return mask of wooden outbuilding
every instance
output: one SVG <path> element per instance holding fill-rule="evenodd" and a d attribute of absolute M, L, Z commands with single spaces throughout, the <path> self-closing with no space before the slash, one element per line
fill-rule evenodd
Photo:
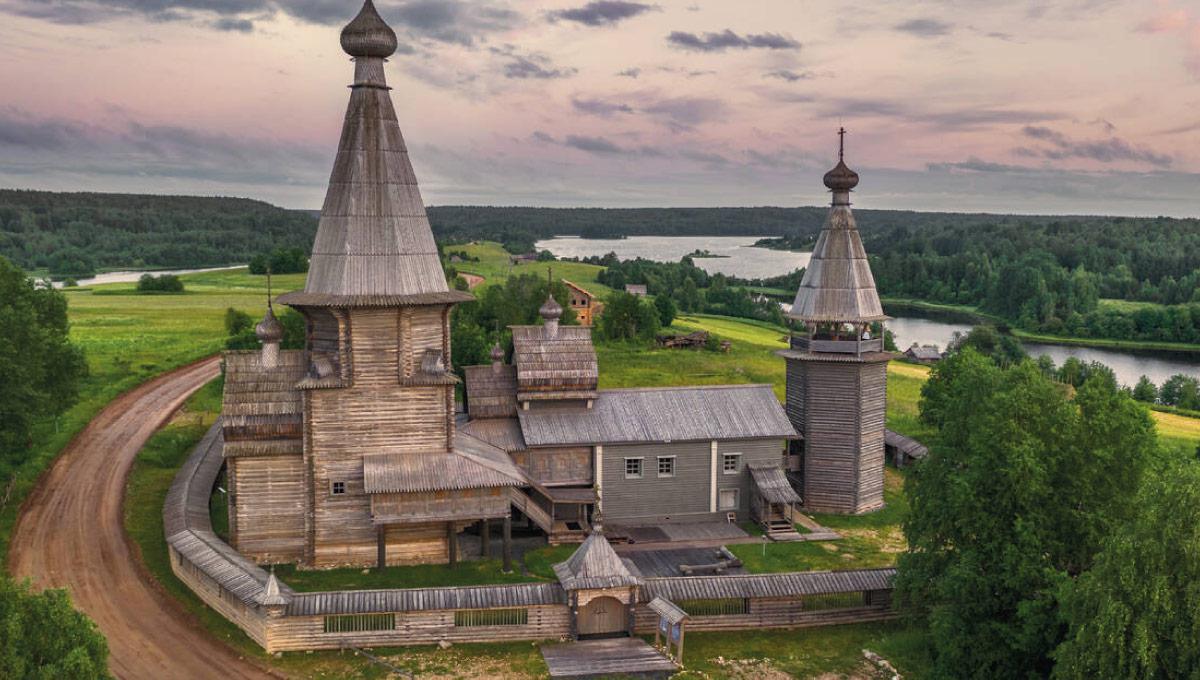
<path fill-rule="evenodd" d="M 940 361 L 943 357 L 937 346 L 931 345 L 920 345 L 913 343 L 908 349 L 903 352 L 904 356 L 909 360 L 917 363 L 926 364 L 932 364 Z"/>
<path fill-rule="evenodd" d="M 605 306 L 596 295 L 579 285 L 564 279 L 562 283 L 566 286 L 569 292 L 569 305 L 574 311 L 579 324 L 585 326 L 593 326 Z"/>

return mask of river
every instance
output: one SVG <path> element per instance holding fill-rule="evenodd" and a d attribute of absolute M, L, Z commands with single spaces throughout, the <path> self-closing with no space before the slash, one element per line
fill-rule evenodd
<path fill-rule="evenodd" d="M 620 259 L 644 258 L 660 261 L 675 261 L 697 249 L 728 256 L 720 258 L 695 258 L 696 265 L 711 273 L 719 272 L 744 278 L 765 278 L 785 274 L 807 265 L 810 254 L 751 247 L 758 237 L 633 236 L 623 239 L 584 239 L 577 237 L 557 237 L 536 243 L 537 250 L 548 250 L 558 257 L 584 257 L 615 252 Z M 1032 356 L 1048 355 L 1060 366 L 1070 356 L 1086 362 L 1097 361 L 1113 369 L 1119 382 L 1125 385 L 1134 385 L 1141 375 L 1146 375 L 1159 386 L 1174 373 L 1200 375 L 1200 360 L 1162 353 L 1142 353 L 1082 347 L 1024 343 L 1025 350 Z M 970 331 L 970 325 L 913 317 L 898 317 L 889 322 L 889 327 L 895 335 L 897 346 L 903 350 L 913 343 L 932 344 L 944 349 L 954 333 Z"/>
<path fill-rule="evenodd" d="M 147 274 L 158 276 L 165 274 L 178 275 L 238 269 L 247 265 L 232 265 L 228 266 L 206 268 L 188 269 L 141 271 L 117 271 L 101 273 L 95 276 L 76 280 L 79 286 L 86 286 L 115 283 L 126 283 L 138 281 L 142 275 Z M 53 285 L 57 288 L 63 288 L 63 281 L 55 281 Z"/>
<path fill-rule="evenodd" d="M 720 273 L 746 279 L 766 278 L 787 274 L 808 264 L 811 253 L 784 251 L 752 247 L 760 237 L 752 236 L 725 237 L 709 236 L 633 236 L 622 239 L 588 239 L 560 236 L 536 242 L 537 251 L 548 250 L 559 258 L 579 258 L 604 255 L 612 251 L 621 260 L 641 258 L 664 262 L 676 262 L 684 256 L 697 250 L 709 252 L 722 257 L 693 259 L 696 265 L 711 274 Z"/>

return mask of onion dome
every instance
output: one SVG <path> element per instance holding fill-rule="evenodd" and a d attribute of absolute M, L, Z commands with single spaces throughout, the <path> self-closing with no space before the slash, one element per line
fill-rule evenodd
<path fill-rule="evenodd" d="M 272 308 L 268 305 L 268 309 L 263 319 L 256 325 L 255 330 L 256 335 L 263 344 L 277 343 L 281 342 L 284 334 L 284 330 L 281 324 L 275 316 Z"/>
<path fill-rule="evenodd" d="M 561 317 L 563 310 L 560 304 L 555 300 L 551 293 L 543 305 L 539 309 L 539 314 L 545 321 L 556 321 Z"/>
<path fill-rule="evenodd" d="M 490 356 L 493 362 L 503 362 L 505 355 L 504 349 L 500 345 L 497 341 L 491 350 Z"/>
<path fill-rule="evenodd" d="M 837 165 L 823 176 L 824 185 L 832 191 L 837 192 L 850 191 L 859 184 L 859 175 L 844 164 L 844 143 L 845 129 L 841 128 L 838 133 L 840 138 L 839 145 L 839 159 Z"/>
<path fill-rule="evenodd" d="M 358 15 L 342 29 L 340 40 L 343 50 L 352 57 L 361 58 L 365 57 L 386 58 L 392 55 L 398 47 L 397 36 L 391 27 L 382 19 L 371 0 L 366 0 Z"/>

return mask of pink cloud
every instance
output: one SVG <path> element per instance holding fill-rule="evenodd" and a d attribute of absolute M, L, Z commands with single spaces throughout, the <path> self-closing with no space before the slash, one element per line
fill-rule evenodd
<path fill-rule="evenodd" d="M 1156 33 L 1173 32 L 1188 28 L 1192 22 L 1192 18 L 1186 9 L 1171 9 L 1165 6 L 1160 6 L 1160 10 L 1153 16 L 1145 21 L 1137 27 L 1138 31 L 1149 33 Z"/>
<path fill-rule="evenodd" d="M 1136 28 L 1140 32 L 1160 34 L 1181 34 L 1184 40 L 1185 48 L 1184 65 L 1196 79 L 1200 81 L 1200 19 L 1184 8 L 1174 8 L 1169 2 L 1161 1 L 1156 3 L 1157 9 L 1153 15 Z"/>

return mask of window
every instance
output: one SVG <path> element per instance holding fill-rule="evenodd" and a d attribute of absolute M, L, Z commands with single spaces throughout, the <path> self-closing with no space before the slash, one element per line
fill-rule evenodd
<path fill-rule="evenodd" d="M 641 478 L 643 475 L 643 458 L 625 458 L 625 477 L 628 479 L 632 479 Z"/>
<path fill-rule="evenodd" d="M 744 598 L 724 598 L 718 599 L 684 600 L 678 602 L 678 606 L 691 616 L 710 616 L 741 615 L 749 612 L 748 600 Z"/>
<path fill-rule="evenodd" d="M 657 458 L 658 472 L 658 477 L 673 477 L 675 473 L 675 468 L 676 456 L 660 456 Z"/>
<path fill-rule="evenodd" d="M 455 611 L 454 625 L 458 627 L 497 626 L 514 625 L 528 625 L 528 609 L 507 609 L 463 610 Z"/>
<path fill-rule="evenodd" d="M 741 455 L 740 453 L 723 454 L 722 465 L 723 474 L 735 474 L 739 472 Z"/>
<path fill-rule="evenodd" d="M 368 631 L 391 630 L 395 629 L 395 614 L 368 614 L 333 616 L 325 616 L 323 622 L 323 633 L 350 633 Z"/>
<path fill-rule="evenodd" d="M 739 506 L 739 493 L 738 489 L 719 489 L 718 501 L 719 510 L 737 510 Z"/>
<path fill-rule="evenodd" d="M 345 492 L 345 481 L 332 481 L 331 484 L 331 495 L 343 495 Z"/>

